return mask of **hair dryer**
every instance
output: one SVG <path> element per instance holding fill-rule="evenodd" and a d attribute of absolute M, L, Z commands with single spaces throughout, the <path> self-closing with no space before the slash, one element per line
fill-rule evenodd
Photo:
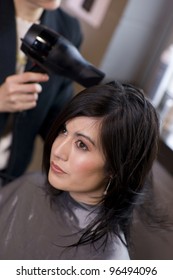
<path fill-rule="evenodd" d="M 85 87 L 89 87 L 98 84 L 104 78 L 105 74 L 99 70 L 86 60 L 83 57 L 74 45 L 68 40 L 59 34 L 54 31 L 49 29 L 42 25 L 37 24 L 33 24 L 29 29 L 26 34 L 22 40 L 21 50 L 42 70 L 48 74 L 52 74 L 52 73 L 61 75 L 71 79 L 77 82 Z"/>

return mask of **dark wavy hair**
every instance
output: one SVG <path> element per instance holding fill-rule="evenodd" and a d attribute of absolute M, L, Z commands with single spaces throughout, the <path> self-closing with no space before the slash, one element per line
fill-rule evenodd
<path fill-rule="evenodd" d="M 145 190 L 146 177 L 150 170 L 158 152 L 159 130 L 159 124 L 157 115 L 153 106 L 145 96 L 142 90 L 130 84 L 117 82 L 112 82 L 108 84 L 94 86 L 84 90 L 76 95 L 63 110 L 55 121 L 52 127 L 45 143 L 43 157 L 43 167 L 48 175 L 50 164 L 50 155 L 52 144 L 66 122 L 69 120 L 79 116 L 96 117 L 102 118 L 100 137 L 102 147 L 106 160 L 106 167 L 111 175 L 112 180 L 107 193 L 102 200 L 102 210 L 96 221 L 87 228 L 81 237 L 77 245 L 87 243 L 93 243 L 104 236 L 104 243 L 105 245 L 109 233 L 115 233 L 122 241 L 121 234 L 122 231 L 125 235 L 127 241 L 134 207 L 137 205 Z M 52 192 L 55 197 L 58 193 L 57 190 L 52 187 Z"/>

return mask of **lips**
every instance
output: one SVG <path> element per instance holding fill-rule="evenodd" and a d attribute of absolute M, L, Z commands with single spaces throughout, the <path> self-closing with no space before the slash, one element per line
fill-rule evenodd
<path fill-rule="evenodd" d="M 67 173 L 56 164 L 52 161 L 51 162 L 51 168 L 53 172 L 60 174 L 65 174 Z"/>

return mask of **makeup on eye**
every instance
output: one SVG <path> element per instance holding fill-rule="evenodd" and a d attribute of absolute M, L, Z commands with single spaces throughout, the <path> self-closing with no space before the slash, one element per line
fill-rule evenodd
<path fill-rule="evenodd" d="M 83 137 L 88 141 L 94 146 L 96 146 L 94 141 L 88 136 L 82 133 L 76 133 L 76 136 L 81 137 Z"/>
<path fill-rule="evenodd" d="M 89 150 L 86 144 L 81 140 L 78 140 L 74 143 L 76 143 L 77 148 L 81 149 L 85 151 L 88 151 Z"/>

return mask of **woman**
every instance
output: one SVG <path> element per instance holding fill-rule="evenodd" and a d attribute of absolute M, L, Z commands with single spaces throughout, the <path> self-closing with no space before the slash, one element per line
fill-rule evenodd
<path fill-rule="evenodd" d="M 32 62 L 28 60 L 24 53 L 20 50 L 21 40 L 33 23 L 38 23 L 48 27 L 68 39 L 75 47 L 79 48 L 81 44 L 82 38 L 81 28 L 77 19 L 69 15 L 60 8 L 61 0 L 0 0 L 0 40 L 2 43 L 0 45 L 0 159 L 0 186 L 6 184 L 23 174 L 31 161 L 35 139 L 39 135 L 44 141 L 51 124 L 58 112 L 73 96 L 73 86 L 71 81 L 63 76 L 57 75 L 53 75 L 49 76 L 42 73 L 31 72 L 32 66 Z"/>
<path fill-rule="evenodd" d="M 0 192 L 0 221 L 1 225 L 0 234 L 0 259 L 13 259 L 129 259 L 128 250 L 128 237 L 133 211 L 135 206 L 141 198 L 141 194 L 145 191 L 145 181 L 148 173 L 156 156 L 158 147 L 158 119 L 154 108 L 139 89 L 131 85 L 114 82 L 106 85 L 100 85 L 86 89 L 74 97 L 56 120 L 51 129 L 45 144 L 43 162 L 47 180 L 46 186 L 36 175 L 21 178 Z"/>

